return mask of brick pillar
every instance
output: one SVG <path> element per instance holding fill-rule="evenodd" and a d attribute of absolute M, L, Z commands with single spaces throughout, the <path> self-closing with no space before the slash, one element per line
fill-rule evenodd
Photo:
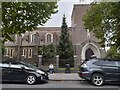
<path fill-rule="evenodd" d="M 77 71 L 77 55 L 74 55 L 74 69 L 76 73 Z"/>
<path fill-rule="evenodd" d="M 58 73 L 59 67 L 59 55 L 56 55 L 56 70 Z"/>
<path fill-rule="evenodd" d="M 41 67 L 42 65 L 42 55 L 38 55 L 39 60 L 38 63 L 38 67 Z"/>

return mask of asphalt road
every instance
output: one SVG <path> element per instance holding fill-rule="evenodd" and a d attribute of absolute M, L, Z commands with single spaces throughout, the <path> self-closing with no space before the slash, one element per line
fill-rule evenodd
<path fill-rule="evenodd" d="M 39 83 L 35 85 L 28 85 L 25 83 L 4 83 L 2 84 L 2 88 L 119 88 L 120 90 L 120 84 L 107 84 L 103 86 L 98 87 L 96 86 L 90 85 L 92 84 L 86 81 L 49 81 L 46 83 Z"/>

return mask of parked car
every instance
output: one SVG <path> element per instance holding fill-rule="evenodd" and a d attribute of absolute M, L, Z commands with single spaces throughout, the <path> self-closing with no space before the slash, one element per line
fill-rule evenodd
<path fill-rule="evenodd" d="M 101 86 L 105 84 L 104 83 L 108 81 L 110 82 L 114 81 L 119 83 L 120 81 L 120 60 L 108 59 L 100 59 L 94 58 L 87 61 L 84 61 L 80 66 L 80 71 L 79 69 L 78 73 L 80 77 L 85 79 L 89 81 L 91 81 L 92 84 L 97 86 Z"/>
<path fill-rule="evenodd" d="M 0 73 L 0 77 L 2 77 L 1 81 L 3 82 L 6 81 L 13 81 L 22 82 L 26 82 L 28 84 L 35 84 L 35 83 L 43 81 L 48 79 L 48 73 L 44 72 L 42 69 L 38 69 L 38 68 L 30 64 L 24 62 L 13 60 L 5 60 L 7 61 L 2 61 L 0 64 L 0 71 L 2 71 L 2 73 Z"/>

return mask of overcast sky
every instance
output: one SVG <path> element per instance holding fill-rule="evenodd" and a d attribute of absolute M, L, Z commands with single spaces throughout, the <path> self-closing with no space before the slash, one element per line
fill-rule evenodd
<path fill-rule="evenodd" d="M 60 27 L 61 26 L 63 14 L 67 15 L 66 16 L 66 18 L 68 26 L 71 26 L 71 16 L 74 3 L 75 4 L 88 4 L 93 0 L 85 0 L 81 2 L 79 1 L 81 0 L 62 0 L 58 2 L 58 12 L 56 14 L 52 15 L 51 19 L 45 24 L 45 26 L 50 27 Z"/>

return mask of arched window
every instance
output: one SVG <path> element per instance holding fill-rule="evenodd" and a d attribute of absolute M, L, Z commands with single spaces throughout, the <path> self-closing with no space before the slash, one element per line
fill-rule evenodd
<path fill-rule="evenodd" d="M 46 43 L 52 43 L 53 41 L 53 35 L 51 33 L 47 33 L 45 37 L 46 39 Z"/>
<path fill-rule="evenodd" d="M 37 34 L 33 34 L 32 37 L 32 42 L 35 43 L 36 35 Z"/>
<path fill-rule="evenodd" d="M 50 43 L 51 41 L 51 35 L 49 33 L 47 36 L 47 42 Z"/>

